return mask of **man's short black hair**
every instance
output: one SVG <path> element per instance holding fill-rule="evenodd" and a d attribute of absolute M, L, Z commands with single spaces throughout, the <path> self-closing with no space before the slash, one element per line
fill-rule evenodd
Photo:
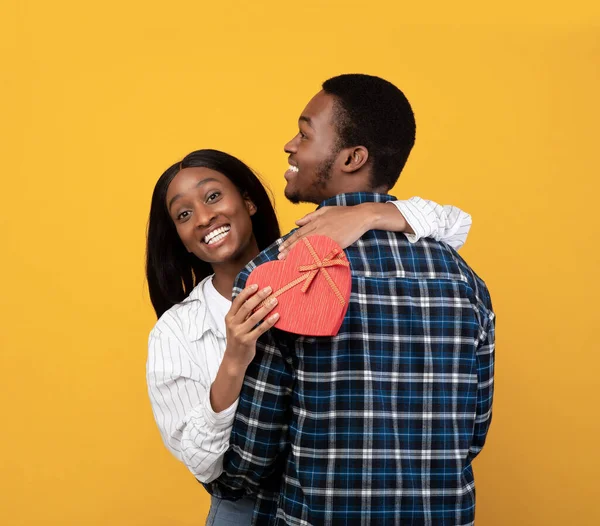
<path fill-rule="evenodd" d="M 360 145 L 367 148 L 372 169 L 372 188 L 383 186 L 390 189 L 397 181 L 410 153 L 415 141 L 416 126 L 413 112 L 409 102 L 401 90 L 389 82 L 378 77 L 362 74 L 344 74 L 325 81 L 321 87 L 326 93 L 335 97 L 334 116 L 335 124 L 339 138 L 339 149 Z"/>

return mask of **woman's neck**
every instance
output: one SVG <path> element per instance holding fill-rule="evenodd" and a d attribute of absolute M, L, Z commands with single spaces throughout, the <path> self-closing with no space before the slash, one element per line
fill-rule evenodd
<path fill-rule="evenodd" d="M 215 270 L 213 278 L 213 285 L 220 294 L 227 299 L 231 300 L 232 295 L 233 285 L 235 278 L 239 272 L 233 274 L 221 272 Z"/>
<path fill-rule="evenodd" d="M 211 264 L 214 272 L 213 285 L 218 292 L 227 299 L 231 300 L 232 295 L 233 285 L 237 276 L 250 261 L 259 254 L 259 251 L 254 238 L 249 248 L 243 256 L 235 261 L 230 261 L 226 263 Z"/>

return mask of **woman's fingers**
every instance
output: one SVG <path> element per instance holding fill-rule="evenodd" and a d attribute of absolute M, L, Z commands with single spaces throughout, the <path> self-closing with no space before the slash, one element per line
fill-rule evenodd
<path fill-rule="evenodd" d="M 285 258 L 289 252 L 298 241 L 304 237 L 308 235 L 316 229 L 313 224 L 308 224 L 298 229 L 292 234 L 280 245 L 279 249 L 278 260 L 286 259 Z"/>
<path fill-rule="evenodd" d="M 279 247 L 279 254 L 278 259 L 284 259 L 288 252 L 296 242 L 307 235 L 315 229 L 314 225 L 307 226 L 312 222 L 325 213 L 330 207 L 323 207 L 319 209 L 307 214 L 295 222 L 300 228 L 298 229 L 285 240 Z"/>
<path fill-rule="evenodd" d="M 323 207 L 318 210 L 316 210 L 307 214 L 301 218 L 294 223 L 298 226 L 303 226 L 307 224 L 324 213 L 324 211 L 329 207 Z"/>
<path fill-rule="evenodd" d="M 286 240 L 281 243 L 279 247 L 279 260 L 282 253 L 288 253 L 289 249 L 299 238 L 302 228 L 296 229 L 296 231 L 286 238 Z"/>
<path fill-rule="evenodd" d="M 256 327 L 251 331 L 250 335 L 253 339 L 257 339 L 275 325 L 279 318 L 279 313 L 274 313 L 266 318 L 261 324 Z"/>
<path fill-rule="evenodd" d="M 271 298 L 263 304 L 250 316 L 248 318 L 242 326 L 244 331 L 250 333 L 255 326 L 260 322 L 265 319 L 272 310 L 277 306 L 278 302 L 277 298 Z"/>
<path fill-rule="evenodd" d="M 244 323 L 258 305 L 271 294 L 272 288 L 269 286 L 264 288 L 247 299 L 243 303 L 235 315 L 235 321 L 239 324 Z"/>
<path fill-rule="evenodd" d="M 258 284 L 253 284 L 243 289 L 237 297 L 233 300 L 229 311 L 229 315 L 235 316 L 241 307 L 248 298 L 254 294 L 255 294 L 258 289 Z"/>

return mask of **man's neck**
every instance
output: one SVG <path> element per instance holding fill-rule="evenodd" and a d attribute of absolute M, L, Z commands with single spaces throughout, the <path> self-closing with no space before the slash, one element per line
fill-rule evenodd
<path fill-rule="evenodd" d="M 387 193 L 391 189 L 384 186 L 373 187 L 372 184 L 373 179 L 370 166 L 366 165 L 354 172 L 350 173 L 337 172 L 333 173 L 327 183 L 325 190 L 328 195 L 323 199 L 330 199 L 340 194 L 359 193 Z"/>
<path fill-rule="evenodd" d="M 338 194 L 319 203 L 319 207 L 326 206 L 351 206 L 369 202 L 385 202 L 397 199 L 396 198 L 386 193 L 376 193 L 372 191 L 367 192 L 357 192 Z"/>

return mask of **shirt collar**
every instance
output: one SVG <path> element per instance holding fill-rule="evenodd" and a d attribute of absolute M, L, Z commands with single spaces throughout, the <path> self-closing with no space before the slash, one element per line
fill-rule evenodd
<path fill-rule="evenodd" d="M 368 202 L 382 202 L 395 201 L 396 197 L 386 194 L 367 192 L 355 192 L 353 193 L 345 193 L 339 194 L 331 198 L 325 200 L 317 207 L 319 208 L 326 206 L 352 206 Z"/>
<path fill-rule="evenodd" d="M 212 279 L 212 274 L 202 280 L 192 291 L 183 303 L 189 302 L 190 311 L 188 333 L 191 341 L 199 341 L 209 329 L 212 333 L 218 336 L 225 337 L 218 328 L 212 313 L 207 307 L 206 298 L 204 292 L 204 285 L 207 280 Z"/>

